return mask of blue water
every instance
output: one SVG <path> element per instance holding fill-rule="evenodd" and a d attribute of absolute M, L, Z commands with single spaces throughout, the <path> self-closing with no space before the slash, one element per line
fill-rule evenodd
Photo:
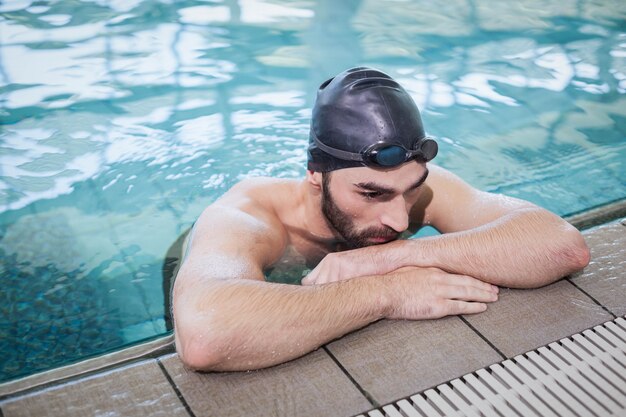
<path fill-rule="evenodd" d="M 446 1 L 235 1 L 76 0 L 72 1 L 4 1 L 0 5 L 0 380 L 9 380 L 165 334 L 162 265 L 168 248 L 210 202 L 243 177 L 265 175 L 294 178 L 303 175 L 310 110 L 318 84 L 352 65 L 371 65 L 390 73 L 408 89 L 422 110 L 427 132 L 440 140 L 439 162 L 479 188 L 528 199 L 563 216 L 626 197 L 626 8 L 623 1 Z"/>

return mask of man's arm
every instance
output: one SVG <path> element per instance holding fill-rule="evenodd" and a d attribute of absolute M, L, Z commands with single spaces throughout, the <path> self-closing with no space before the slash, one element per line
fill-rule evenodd
<path fill-rule="evenodd" d="M 306 287 L 264 282 L 263 269 L 279 258 L 287 242 L 282 225 L 271 213 L 251 201 L 240 186 L 207 209 L 196 223 L 188 254 L 176 278 L 173 296 L 176 347 L 184 363 L 189 367 L 200 370 L 246 370 L 266 367 L 298 357 L 341 335 L 384 317 L 411 319 L 434 318 L 452 314 L 469 314 L 485 311 L 486 303 L 497 300 L 497 289 L 473 278 L 451 274 L 437 269 L 407 268 L 385 276 L 370 276 L 323 285 Z"/>
<path fill-rule="evenodd" d="M 468 275 L 499 286 L 525 288 L 543 286 L 585 267 L 589 261 L 589 251 L 581 234 L 571 225 L 551 212 L 524 201 L 477 190 L 443 168 L 429 164 L 430 175 L 424 186 L 412 216 L 421 220 L 423 224 L 431 225 L 444 234 L 438 236 L 393 242 L 388 244 L 328 255 L 303 283 L 318 283 L 357 276 L 362 274 L 385 273 L 404 266 L 437 267 L 452 273 Z"/>

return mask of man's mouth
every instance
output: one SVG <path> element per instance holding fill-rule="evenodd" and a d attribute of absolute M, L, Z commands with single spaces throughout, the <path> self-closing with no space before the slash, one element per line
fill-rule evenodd
<path fill-rule="evenodd" d="M 387 243 L 391 241 L 396 240 L 397 236 L 395 235 L 391 236 L 376 236 L 368 238 L 369 241 L 375 243 Z"/>

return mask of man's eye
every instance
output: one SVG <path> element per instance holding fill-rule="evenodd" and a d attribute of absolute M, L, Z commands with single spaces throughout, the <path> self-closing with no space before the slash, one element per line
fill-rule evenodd
<path fill-rule="evenodd" d="M 367 199 L 374 199 L 380 197 L 382 194 L 379 192 L 362 192 L 361 195 Z"/>

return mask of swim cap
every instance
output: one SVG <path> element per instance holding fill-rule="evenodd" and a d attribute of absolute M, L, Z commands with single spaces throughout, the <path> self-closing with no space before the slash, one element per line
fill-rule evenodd
<path fill-rule="evenodd" d="M 326 172 L 344 168 L 377 165 L 370 163 L 361 155 L 375 146 L 398 145 L 410 152 L 401 163 L 417 157 L 426 161 L 431 159 L 437 154 L 437 143 L 426 137 L 418 108 L 405 89 L 388 75 L 375 69 L 363 67 L 358 67 L 344 71 L 320 85 L 312 114 L 308 152 L 308 169 L 317 172 Z"/>

